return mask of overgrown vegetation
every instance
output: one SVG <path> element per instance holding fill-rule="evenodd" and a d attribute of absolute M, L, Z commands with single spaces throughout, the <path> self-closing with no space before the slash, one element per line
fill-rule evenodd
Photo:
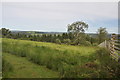
<path fill-rule="evenodd" d="M 13 71 L 13 67 L 10 63 L 5 60 L 7 59 L 3 59 L 2 62 L 2 73 L 3 71 L 2 76 L 4 77 L 6 77 L 10 74 L 8 73 Z"/>
<path fill-rule="evenodd" d="M 30 41 L 19 40 L 9 39 L 3 39 L 3 52 L 6 52 L 17 56 L 24 57 L 28 60 L 34 63 L 39 65 L 43 65 L 47 67 L 47 68 L 60 73 L 60 78 L 96 78 L 119 78 L 120 69 L 120 65 L 109 57 L 109 53 L 107 50 L 95 47 L 87 47 L 71 46 L 60 45 L 51 43 L 47 43 Z M 87 51 L 83 50 L 86 49 L 87 49 Z"/>
<path fill-rule="evenodd" d="M 3 78 L 57 78 L 59 77 L 59 73 L 55 71 L 49 69 L 44 66 L 41 66 L 31 62 L 24 57 L 20 57 L 15 55 L 13 55 L 9 53 L 3 53 L 4 55 L 3 57 L 5 61 L 4 60 L 3 69 L 4 69 L 3 72 Z"/>
<path fill-rule="evenodd" d="M 8 29 L 2 28 L 0 31 L 2 31 L 2 37 L 5 38 L 20 39 L 25 40 L 40 41 L 45 42 L 49 42 L 61 44 L 75 45 L 88 46 L 97 44 L 105 40 L 106 40 L 106 32 L 105 28 L 100 28 L 98 31 L 98 37 L 91 37 L 90 35 L 86 34 L 85 35 L 85 31 L 88 27 L 88 24 L 84 22 L 80 21 L 77 21 L 73 23 L 68 25 L 68 31 L 67 33 L 57 34 L 36 34 L 38 35 L 34 34 L 30 35 L 32 34 L 24 34 L 20 33 L 14 34 Z"/>
<path fill-rule="evenodd" d="M 106 28 L 104 28 L 100 27 L 98 30 L 98 37 L 99 43 L 100 43 L 108 39 L 107 36 L 108 32 L 107 32 Z"/>
<path fill-rule="evenodd" d="M 13 56 L 14 59 L 11 58 L 11 60 L 15 60 L 15 59 L 19 58 L 18 62 L 22 60 L 23 57 L 27 64 L 28 63 L 30 62 L 30 64 L 33 63 L 38 65 L 36 66 L 45 66 L 45 68 L 46 68 L 54 72 L 54 71 L 60 74 L 60 76 L 56 75 L 57 76 L 60 78 L 120 78 L 119 76 L 120 74 L 120 64 L 113 60 L 111 58 L 109 54 L 110 52 L 107 50 L 106 49 L 97 47 L 98 44 L 108 39 L 107 37 L 107 33 L 106 28 L 102 28 L 98 29 L 98 33 L 97 37 L 92 37 L 86 34 L 85 31 L 88 27 L 88 24 L 84 22 L 80 21 L 78 21 L 68 25 L 68 31 L 67 33 L 57 34 L 43 34 L 39 35 L 33 34 L 22 34 L 20 33 L 14 34 L 13 35 L 9 29 L 2 28 L 0 31 L 2 31 L 2 41 L 3 45 L 2 46 L 3 52 L 7 54 L 9 53 L 10 55 L 8 56 Z M 8 61 L 8 62 L 4 60 L 3 63 L 3 67 L 4 75 L 9 75 L 9 72 L 14 68 L 10 65 L 14 63 Z M 52 43 L 47 43 L 50 42 Z M 15 77 L 17 76 L 12 76 Z"/>

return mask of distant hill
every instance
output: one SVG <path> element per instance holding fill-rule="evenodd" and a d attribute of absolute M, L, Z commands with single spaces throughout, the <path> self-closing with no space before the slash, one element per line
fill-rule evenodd
<path fill-rule="evenodd" d="M 11 31 L 12 34 L 18 34 L 16 33 L 25 34 L 61 34 L 66 32 L 45 32 L 33 31 Z"/>
<path fill-rule="evenodd" d="M 36 34 L 34 35 L 45 34 L 57 34 L 68 33 L 66 32 L 46 32 L 34 31 L 11 31 L 12 34 L 16 34 L 20 33 L 21 34 L 32 35 Z M 97 37 L 97 34 L 95 33 L 85 33 L 91 36 L 92 37 Z M 112 34 L 108 34 L 109 39 L 111 35 Z"/>

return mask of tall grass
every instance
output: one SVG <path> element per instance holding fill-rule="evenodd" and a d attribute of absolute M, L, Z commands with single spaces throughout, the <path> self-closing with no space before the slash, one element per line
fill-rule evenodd
<path fill-rule="evenodd" d="M 3 39 L 3 52 L 11 53 L 12 54 L 23 57 L 27 57 L 28 59 L 29 60 L 35 63 L 40 65 L 44 65 L 48 68 L 56 71 L 59 71 L 62 76 L 66 73 L 66 70 L 74 66 L 75 65 L 80 65 L 88 61 L 87 56 L 86 57 L 81 55 L 80 56 L 80 52 L 75 53 L 68 50 L 64 50 L 63 52 L 63 50 L 55 49 L 45 46 L 41 45 L 35 45 L 28 43 L 26 43 L 19 41 L 14 40 L 10 39 L 12 40 Z M 85 59 L 84 60 L 84 61 L 81 60 Z"/>
<path fill-rule="evenodd" d="M 7 76 L 9 72 L 13 71 L 13 67 L 9 62 L 8 63 L 6 59 L 3 59 L 2 62 L 2 73 L 3 71 L 2 76 L 5 77 Z"/>
<path fill-rule="evenodd" d="M 63 77 L 70 77 L 74 78 L 89 77 L 97 77 L 95 78 L 104 77 L 109 77 L 110 74 L 107 74 L 110 72 L 106 70 L 105 71 L 104 66 L 109 63 L 110 59 L 111 58 L 107 57 L 109 52 L 103 49 L 99 49 L 100 50 L 96 51 L 97 49 L 95 48 L 94 47 L 91 51 L 91 47 L 87 47 L 85 48 L 87 49 L 82 51 L 85 47 L 80 47 L 79 46 L 80 50 L 79 52 L 78 47 L 77 48 L 73 47 L 74 46 L 59 45 L 51 44 L 51 45 L 48 43 L 37 43 L 32 41 L 30 42 L 19 40 L 7 39 L 3 39 L 3 52 L 5 52 L 13 54 L 18 56 L 25 57 L 29 60 L 37 64 L 46 66 L 47 68 L 60 72 L 62 78 Z M 89 54 L 87 55 L 82 55 L 84 54 Z M 96 49 L 96 50 L 92 50 L 94 49 Z M 75 50 L 72 49 L 74 48 Z M 54 49 L 53 47 L 54 45 Z M 62 48 L 60 47 L 64 47 Z M 64 48 L 65 47 L 65 50 Z"/>

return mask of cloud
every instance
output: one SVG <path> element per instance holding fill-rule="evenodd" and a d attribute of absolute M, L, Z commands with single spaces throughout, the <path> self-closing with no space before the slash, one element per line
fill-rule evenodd
<path fill-rule="evenodd" d="M 99 18 L 116 18 L 118 17 L 117 14 L 118 13 L 117 8 L 117 3 L 104 3 L 106 2 L 102 3 L 94 3 L 96 2 L 86 3 L 59 3 L 61 2 L 57 3 L 53 2 L 54 3 L 3 3 L 3 9 L 5 9 L 5 11 L 8 11 L 12 13 L 17 16 L 23 17 L 36 18 L 44 18 L 48 17 L 48 19 L 51 18 L 58 18 L 58 19 L 64 16 L 65 17 L 69 17 L 75 15 L 85 17 L 98 19 Z"/>
<path fill-rule="evenodd" d="M 20 26 L 36 26 L 37 29 L 41 29 L 42 28 L 44 30 L 50 29 L 51 30 L 57 31 L 65 29 L 67 24 L 71 23 L 78 20 L 83 20 L 87 22 L 89 22 L 93 25 L 97 23 L 98 25 L 102 24 L 99 22 L 103 21 L 104 22 L 106 20 L 113 20 L 117 19 L 118 16 L 116 15 L 118 14 L 117 7 L 117 2 L 106 2 L 108 3 L 103 2 L 99 3 L 93 2 L 71 2 L 73 3 L 65 2 L 57 2 L 59 3 L 53 2 L 38 2 L 28 3 L 30 2 L 17 3 L 13 2 L 15 3 L 3 3 L 3 25 Z M 33 29 L 30 27 L 28 27 L 25 29 L 29 28 Z M 37 27 L 40 26 L 42 27 Z M 95 29 L 94 26 L 93 28 Z M 111 24 L 110 22 L 109 24 Z M 43 27 L 44 25 L 44 29 Z"/>

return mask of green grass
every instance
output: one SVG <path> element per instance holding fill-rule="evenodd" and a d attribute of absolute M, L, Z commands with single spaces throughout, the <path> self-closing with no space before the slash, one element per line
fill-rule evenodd
<path fill-rule="evenodd" d="M 62 78 L 99 78 L 103 78 L 116 77 L 117 74 L 113 72 L 112 71 L 112 76 L 111 73 L 107 68 L 109 65 L 111 68 L 111 69 L 116 66 L 117 63 L 113 62 L 109 56 L 109 52 L 107 50 L 99 48 L 100 47 L 84 46 L 75 46 L 60 44 L 49 43 L 43 42 L 39 42 L 23 40 L 8 39 L 4 38 L 3 40 L 2 38 L 3 48 L 3 52 L 18 56 L 19 57 L 23 58 L 23 62 L 25 60 L 31 63 L 31 62 L 37 65 L 38 66 L 43 66 L 46 68 L 59 73 L 60 74 L 59 77 Z M 31 67 L 25 70 L 31 70 L 32 73 L 32 69 Z M 49 73 L 45 72 L 46 74 L 47 77 Z M 29 76 L 31 75 L 29 74 L 25 73 Z M 39 77 L 41 75 L 43 75 L 39 73 Z M 16 77 L 14 75 L 11 77 Z M 18 65 L 14 65 L 12 66 L 16 66 Z M 16 74 L 12 72 L 10 72 L 14 74 Z M 25 74 L 24 72 L 23 76 Z M 11 75 L 9 76 L 10 78 L 11 76 Z M 110 65 L 108 64 L 111 63 Z M 114 66 L 111 65 L 113 64 Z M 14 60 L 13 62 L 15 62 Z M 115 68 L 114 70 L 116 70 Z"/>
<path fill-rule="evenodd" d="M 1 40 L 4 42 L 10 42 L 11 44 L 15 43 L 20 44 L 26 44 L 34 46 L 41 46 L 48 47 L 55 50 L 66 51 L 67 50 L 71 52 L 73 53 L 71 54 L 76 53 L 74 54 L 79 53 L 82 55 L 86 55 L 84 56 L 89 55 L 93 53 L 97 50 L 100 49 L 96 46 L 74 46 L 62 44 L 63 45 L 53 43 L 43 42 L 30 41 L 26 40 L 22 40 L 10 39 L 5 39 L 5 38 Z"/>
<path fill-rule="evenodd" d="M 98 48 L 96 47 L 92 47 L 78 46 L 62 45 L 51 43 L 39 42 L 23 40 L 8 39 L 4 39 L 2 40 L 3 44 L 3 52 L 11 53 L 12 54 L 23 57 L 26 57 L 26 59 L 32 62 L 40 65 L 45 66 L 50 69 L 54 71 L 56 71 L 60 73 L 61 77 L 65 77 L 66 72 L 73 67 L 75 67 L 77 65 L 83 65 L 88 62 L 91 62 L 95 60 L 92 56 L 91 58 L 90 55 L 93 55 L 95 53 Z"/>
<path fill-rule="evenodd" d="M 54 71 L 50 70 L 44 66 L 40 66 L 29 61 L 25 58 L 23 57 L 18 57 L 14 55 L 12 55 L 8 53 L 3 53 L 4 56 L 3 57 L 7 62 L 8 63 L 12 66 L 13 70 L 11 71 L 6 72 L 9 73 L 3 76 L 4 77 L 5 76 L 7 78 L 58 78 L 59 77 L 59 73 Z"/>

